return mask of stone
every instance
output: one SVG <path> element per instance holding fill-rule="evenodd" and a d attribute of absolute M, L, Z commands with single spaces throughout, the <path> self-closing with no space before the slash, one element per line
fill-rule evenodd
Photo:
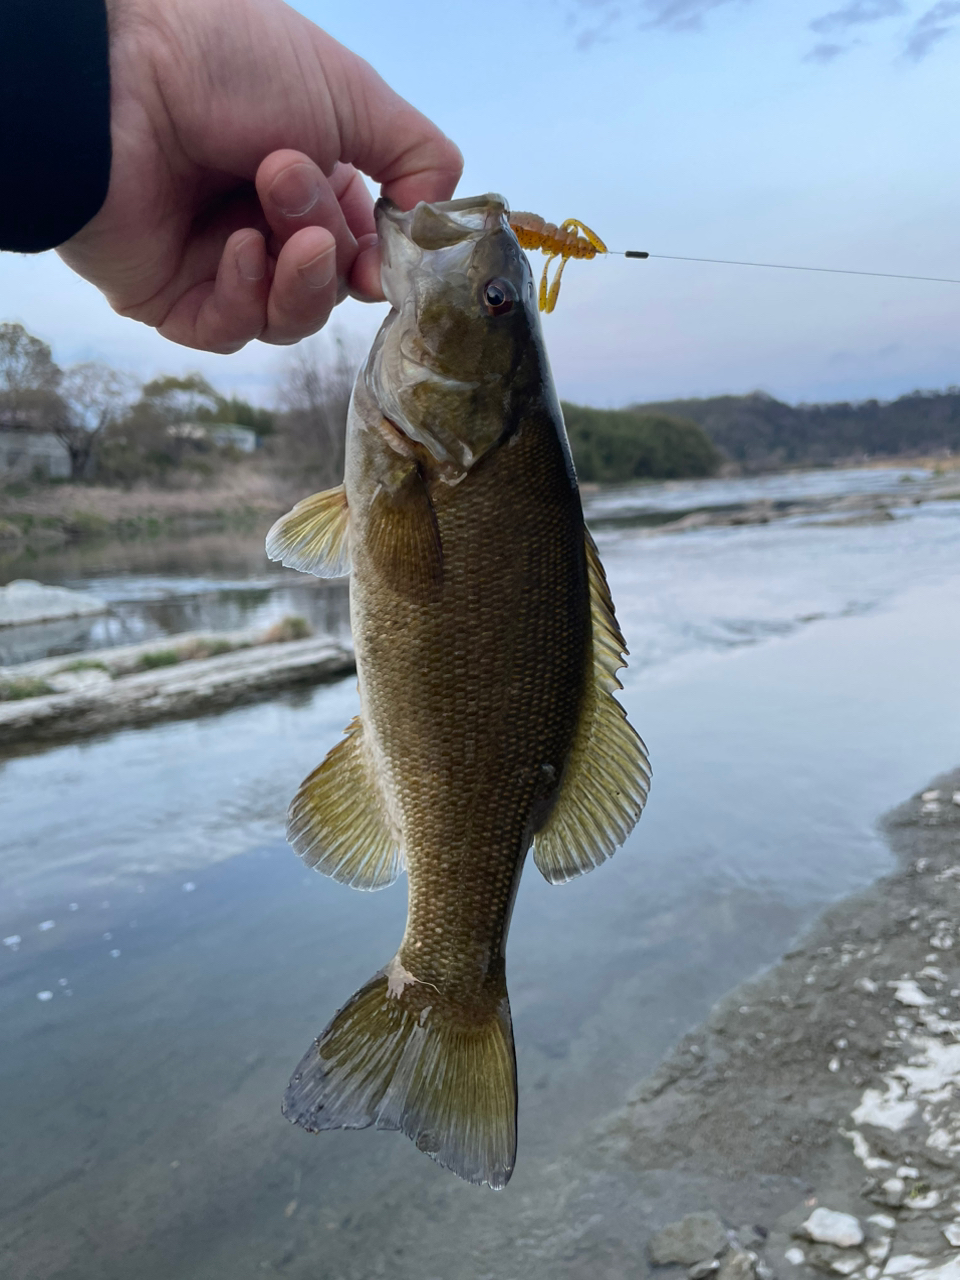
<path fill-rule="evenodd" d="M 712 1276 L 718 1269 L 720 1265 L 718 1259 L 711 1259 L 696 1263 L 687 1270 L 688 1280 L 707 1280 L 707 1277 Z"/>
<path fill-rule="evenodd" d="M 801 1229 L 813 1242 L 836 1245 L 841 1248 L 848 1248 L 860 1245 L 864 1238 L 864 1232 L 857 1218 L 852 1215 L 832 1210 L 825 1207 L 817 1207 L 802 1225 Z"/>
<path fill-rule="evenodd" d="M 831 1244 L 815 1244 L 807 1251 L 807 1260 L 810 1265 L 823 1272 L 845 1276 L 849 1276 L 858 1271 L 867 1264 L 867 1257 L 858 1249 L 841 1248 Z"/>
<path fill-rule="evenodd" d="M 651 1239 L 649 1249 L 652 1262 L 656 1265 L 678 1264 L 692 1266 L 715 1257 L 728 1246 L 728 1239 L 726 1231 L 718 1216 L 714 1212 L 691 1213 L 678 1221 L 667 1225 Z"/>
<path fill-rule="evenodd" d="M 106 686 L 111 683 L 111 677 L 108 672 L 95 668 L 74 671 L 64 671 L 50 677 L 46 682 L 56 693 L 69 693 L 80 692 Z"/>
<path fill-rule="evenodd" d="M 756 1250 L 763 1247 L 767 1239 L 768 1233 L 765 1227 L 752 1224 L 744 1224 L 737 1229 L 737 1236 L 742 1247 L 752 1250 Z"/>
<path fill-rule="evenodd" d="M 754 1280 L 755 1272 L 756 1255 L 750 1251 L 739 1249 L 732 1249 L 722 1260 L 716 1280 Z"/>
<path fill-rule="evenodd" d="M 109 611 L 108 603 L 88 591 L 79 591 L 43 584 L 29 579 L 17 579 L 0 589 L 0 627 L 100 614 Z"/>
<path fill-rule="evenodd" d="M 897 1177 L 892 1177 L 881 1183 L 882 1198 L 884 1202 L 891 1207 L 898 1207 L 902 1204 L 906 1189 L 904 1179 Z"/>

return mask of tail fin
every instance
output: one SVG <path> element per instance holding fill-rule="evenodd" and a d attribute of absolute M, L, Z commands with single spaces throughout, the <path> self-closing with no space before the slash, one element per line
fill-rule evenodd
<path fill-rule="evenodd" d="M 513 1172 L 516 1150 L 516 1066 L 507 988 L 487 1019 L 473 1023 L 456 1022 L 441 1008 L 445 1001 L 430 1003 L 431 989 L 421 984 L 396 991 L 394 971 L 411 980 L 396 961 L 357 992 L 309 1049 L 293 1076 L 283 1101 L 283 1115 L 310 1132 L 341 1128 L 401 1129 L 422 1151 L 467 1181 L 502 1190 Z"/>

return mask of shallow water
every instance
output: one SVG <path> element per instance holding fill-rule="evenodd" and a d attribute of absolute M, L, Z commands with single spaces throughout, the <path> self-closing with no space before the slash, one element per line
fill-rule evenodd
<path fill-rule="evenodd" d="M 110 606 L 105 614 L 0 630 L 0 666 L 110 646 L 156 640 L 186 631 L 266 628 L 288 615 L 304 616 L 316 634 L 342 640 L 349 635 L 347 583 L 320 581 L 270 563 L 264 551 L 264 532 L 215 534 L 186 539 L 160 539 L 70 547 L 0 563 L 0 585 L 21 576 L 96 594 Z"/>
<path fill-rule="evenodd" d="M 514 1180 L 501 1196 L 459 1184 L 394 1133 L 303 1134 L 279 1118 L 278 1101 L 293 1065 L 336 1007 L 393 953 L 404 924 L 404 890 L 359 895 L 304 871 L 282 841 L 282 812 L 296 785 L 335 740 L 357 706 L 352 680 L 208 718 L 163 725 L 11 759 L 0 765 L 0 937 L 21 939 L 0 949 L 3 1052 L 0 1061 L 0 1274 L 39 1278 L 256 1277 L 482 1276 L 490 1242 L 518 1221 L 525 1194 L 576 1133 L 609 1110 L 723 991 L 776 957 L 823 904 L 869 881 L 890 864 L 874 824 L 883 811 L 960 758 L 960 503 L 906 504 L 892 523 L 829 529 L 797 521 L 652 538 L 621 525 L 597 533 L 632 656 L 623 701 L 649 744 L 656 774 L 648 810 L 628 845 L 606 866 L 570 886 L 548 887 L 530 867 L 522 883 L 510 942 L 509 975 L 521 1086 L 520 1155 Z M 216 582 L 242 592 L 245 580 L 184 563 L 181 581 Z M 590 503 L 649 503 L 651 486 L 590 499 Z M 727 501 L 736 501 L 756 481 L 724 482 Z M 842 473 L 780 479 L 815 486 Z"/>

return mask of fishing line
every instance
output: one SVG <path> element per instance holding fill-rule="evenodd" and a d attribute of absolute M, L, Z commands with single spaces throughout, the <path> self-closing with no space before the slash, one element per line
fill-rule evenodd
<path fill-rule="evenodd" d="M 636 259 L 653 259 L 672 260 L 748 267 L 849 275 L 941 283 L 960 284 L 960 279 L 893 273 L 773 263 L 693 257 L 688 256 L 659 254 L 633 250 L 627 251 L 608 250 L 609 253 Z"/>
<path fill-rule="evenodd" d="M 641 260 L 654 259 L 827 274 L 832 274 L 960 285 L 960 278 L 932 277 L 923 275 L 801 265 L 662 254 L 636 250 L 609 250 L 601 238 L 579 219 L 570 218 L 558 225 L 547 222 L 537 214 L 525 212 L 509 213 L 508 220 L 521 248 L 542 251 L 546 256 L 539 288 L 538 303 L 539 311 L 552 312 L 557 302 L 563 270 L 570 258 L 591 259 L 598 255 L 611 254 Z M 548 277 L 551 265 L 559 259 L 551 282 Z"/>

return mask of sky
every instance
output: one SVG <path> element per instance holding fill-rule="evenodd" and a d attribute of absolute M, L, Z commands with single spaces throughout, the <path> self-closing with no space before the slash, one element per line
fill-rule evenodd
<path fill-rule="evenodd" d="M 467 161 L 459 194 L 500 191 L 514 209 L 531 210 L 554 222 L 577 216 L 595 229 L 611 248 L 960 278 L 960 0 L 533 0 L 457 5 L 447 0 L 368 1 L 350 6 L 301 0 L 294 6 L 372 63 L 392 86 L 438 123 L 458 143 Z M 568 265 L 557 311 L 543 320 L 553 371 L 562 397 L 599 406 L 761 389 L 791 402 L 879 398 L 960 384 L 960 286 L 659 260 L 635 261 L 612 255 Z M 0 320 L 17 320 L 50 344 L 59 364 L 102 358 L 143 378 L 198 369 L 222 391 L 271 404 L 290 353 L 257 342 L 228 358 L 178 348 L 138 323 L 115 316 L 94 288 L 72 275 L 53 253 L 34 258 L 0 254 Z M 384 308 L 347 302 L 337 309 L 331 326 L 362 352 L 382 319 Z"/>

